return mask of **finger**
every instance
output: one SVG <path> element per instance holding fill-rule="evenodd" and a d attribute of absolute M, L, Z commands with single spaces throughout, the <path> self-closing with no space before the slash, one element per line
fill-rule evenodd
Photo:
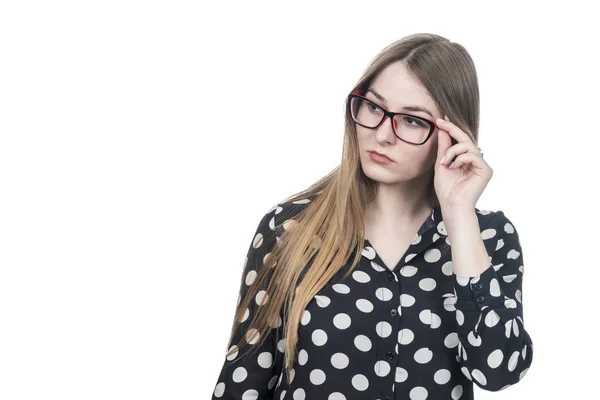
<path fill-rule="evenodd" d="M 445 158 L 442 164 L 449 165 L 450 161 L 457 155 L 465 153 L 469 151 L 479 154 L 478 150 L 468 143 L 462 142 L 456 144 L 452 146 L 444 153 L 446 157 Z"/>
<path fill-rule="evenodd" d="M 461 167 L 466 165 L 470 165 L 474 167 L 474 168 L 485 169 L 486 165 L 485 161 L 478 155 L 471 152 L 465 152 L 467 153 L 460 154 L 450 166 L 447 167 L 450 169 L 457 169 Z"/>
<path fill-rule="evenodd" d="M 438 128 L 437 129 L 438 140 L 437 147 L 437 153 L 436 164 L 439 169 L 440 162 L 443 156 L 452 145 L 451 139 L 448 133 L 442 129 Z"/>
<path fill-rule="evenodd" d="M 450 121 L 449 120 L 437 119 L 436 124 L 442 129 L 448 132 L 448 134 L 458 142 L 462 142 L 473 143 L 470 137 L 457 126 Z"/>

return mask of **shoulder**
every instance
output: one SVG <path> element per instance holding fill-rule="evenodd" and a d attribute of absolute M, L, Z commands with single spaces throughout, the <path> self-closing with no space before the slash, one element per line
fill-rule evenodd
<path fill-rule="evenodd" d="M 314 196 L 292 201 L 283 200 L 273 205 L 263 214 L 259 223 L 256 229 L 254 242 L 257 244 L 265 239 L 268 241 L 274 240 L 275 236 L 279 236 L 290 224 L 294 224 L 298 215 L 314 200 Z"/>

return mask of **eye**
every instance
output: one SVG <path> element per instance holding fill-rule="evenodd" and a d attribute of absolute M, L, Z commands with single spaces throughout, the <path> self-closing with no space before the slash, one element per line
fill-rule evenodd
<path fill-rule="evenodd" d="M 373 103 L 369 102 L 367 102 L 367 105 L 369 110 L 374 112 L 379 111 L 382 109 Z"/>
<path fill-rule="evenodd" d="M 405 116 L 404 118 L 403 116 L 403 121 L 415 127 L 424 127 L 426 126 L 425 122 L 419 119 L 407 116 Z"/>

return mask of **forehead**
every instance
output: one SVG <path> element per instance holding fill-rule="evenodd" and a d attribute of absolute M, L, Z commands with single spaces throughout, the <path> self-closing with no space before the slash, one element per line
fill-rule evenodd
<path fill-rule="evenodd" d="M 418 106 L 425 107 L 433 113 L 439 116 L 441 113 L 435 102 L 427 90 L 417 78 L 410 73 L 403 62 L 394 62 L 386 67 L 374 78 L 369 87 L 373 89 L 378 93 L 385 98 L 385 106 L 391 110 L 401 109 L 408 106 Z"/>

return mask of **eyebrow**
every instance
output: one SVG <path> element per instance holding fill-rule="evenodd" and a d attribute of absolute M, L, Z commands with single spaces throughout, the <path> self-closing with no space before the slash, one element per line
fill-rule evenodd
<path fill-rule="evenodd" d="M 411 106 L 407 106 L 403 107 L 403 110 L 410 111 L 419 111 L 424 112 L 428 114 L 433 118 L 434 118 L 431 112 L 427 109 L 423 107 L 419 106 L 413 106 L 415 105 Z M 378 93 L 374 90 L 374 89 L 370 88 L 366 92 L 370 92 L 381 101 L 385 103 L 386 102 L 385 98 Z"/>

